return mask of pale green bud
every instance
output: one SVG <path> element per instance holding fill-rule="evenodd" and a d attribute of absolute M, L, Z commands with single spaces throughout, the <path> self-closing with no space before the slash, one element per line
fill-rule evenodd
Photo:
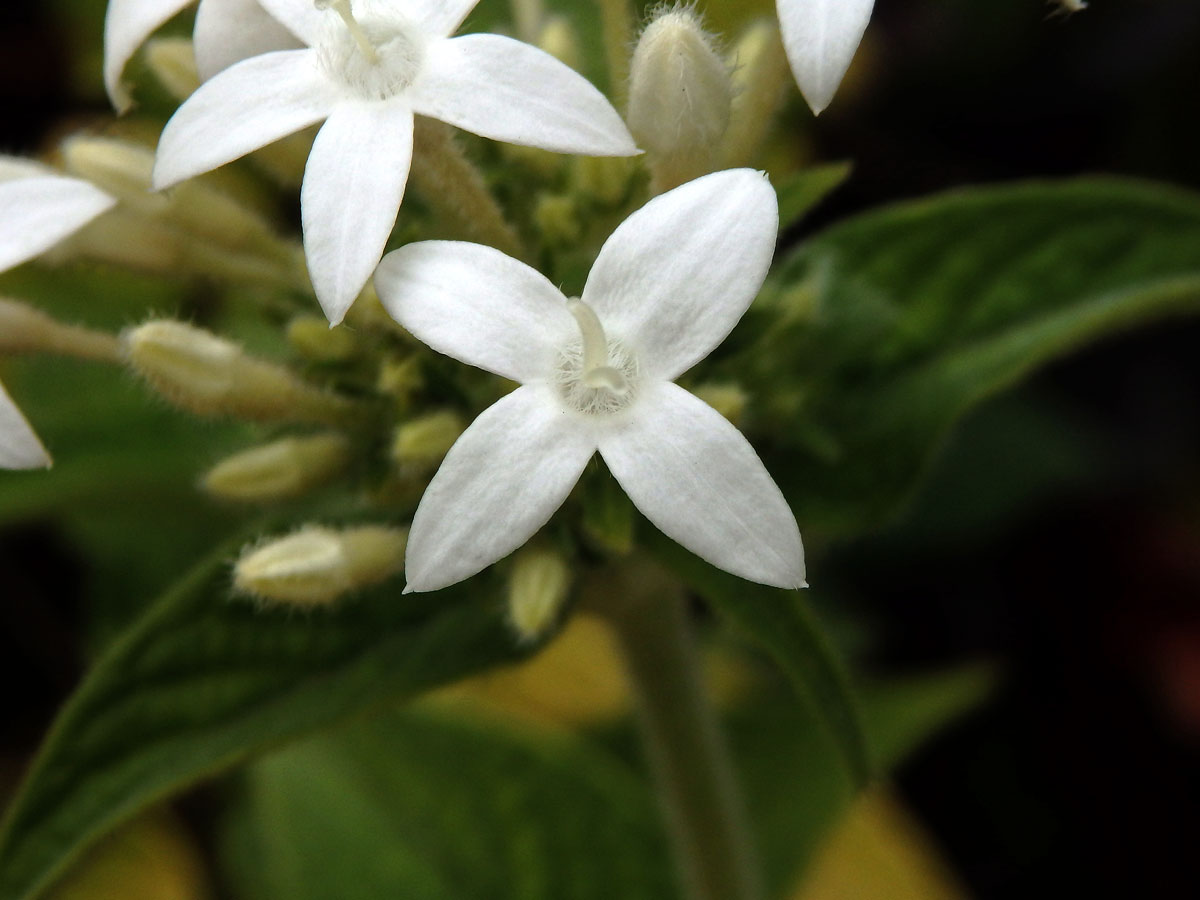
<path fill-rule="evenodd" d="M 571 575 L 567 562 L 560 554 L 546 549 L 526 547 L 515 556 L 509 579 L 508 604 L 509 621 L 523 643 L 534 642 L 546 634 L 557 622 L 570 587 Z"/>
<path fill-rule="evenodd" d="M 350 445 L 346 437 L 335 431 L 303 437 L 290 437 L 240 452 L 222 461 L 205 475 L 202 485 L 207 492 L 220 499 L 245 502 L 272 502 L 296 497 L 329 480 L 346 466 L 350 457 Z"/>
<path fill-rule="evenodd" d="M 729 70 L 691 7 L 676 7 L 658 14 L 643 31 L 635 50 L 631 66 L 628 124 L 639 144 L 647 153 L 647 162 L 654 177 L 654 189 L 661 192 L 712 171 L 730 119 L 732 88 Z"/>
<path fill-rule="evenodd" d="M 577 243 L 581 237 L 582 229 L 576 200 L 571 195 L 543 194 L 538 198 L 534 211 L 534 221 L 548 244 L 555 246 L 568 246 Z"/>
<path fill-rule="evenodd" d="M 308 360 L 324 363 L 342 362 L 353 358 L 358 349 L 358 344 L 352 331 L 344 326 L 330 328 L 326 318 L 318 316 L 301 316 L 292 320 L 288 325 L 287 334 L 288 341 L 295 350 Z"/>
<path fill-rule="evenodd" d="M 692 391 L 696 396 L 714 409 L 732 423 L 738 424 L 745 410 L 749 398 L 741 387 L 732 383 L 706 383 L 695 387 Z"/>
<path fill-rule="evenodd" d="M 155 155 L 151 148 L 132 141 L 102 136 L 74 135 L 61 145 L 63 164 L 69 172 L 90 181 L 121 200 L 127 214 L 130 210 L 156 220 L 148 228 L 162 233 L 164 222 L 180 230 L 174 243 L 171 267 L 186 266 L 189 270 L 225 276 L 237 281 L 248 276 L 260 280 L 287 281 L 287 272 L 300 269 L 300 248 L 278 237 L 267 220 L 252 205 L 239 199 L 236 192 L 218 188 L 219 179 L 191 179 L 166 192 L 152 191 L 152 177 Z M 99 224 L 108 227 L 107 219 Z"/>
<path fill-rule="evenodd" d="M 345 594 L 382 582 L 402 570 L 408 530 L 373 526 L 336 530 L 311 524 L 291 535 L 264 543 L 245 551 L 234 567 L 234 586 L 239 591 L 263 600 L 305 607 L 315 607 L 329 604 Z"/>
<path fill-rule="evenodd" d="M 179 407 L 200 415 L 233 417 L 257 421 L 302 422 L 341 424 L 353 413 L 353 406 L 348 401 L 325 392 L 302 381 L 286 368 L 250 356 L 238 345 L 199 328 L 175 321 L 164 320 L 151 322 L 126 332 L 124 339 L 127 359 L 132 367 L 166 398 Z"/>
<path fill-rule="evenodd" d="M 607 206 L 616 206 L 624 200 L 629 191 L 630 184 L 634 174 L 636 163 L 631 157 L 591 157 L 579 156 L 572 158 L 572 182 L 575 189 L 579 194 Z"/>
<path fill-rule="evenodd" d="M 404 469 L 412 471 L 428 471 L 437 466 L 465 429 L 463 421 L 457 413 L 450 411 L 439 411 L 410 420 L 397 428 L 392 447 L 392 458 Z"/>
<path fill-rule="evenodd" d="M 150 41 L 145 47 L 144 58 L 147 66 L 167 92 L 175 99 L 181 101 L 186 100 L 200 86 L 201 82 L 196 65 L 193 45 L 190 40 L 182 38 L 161 38 Z"/>
<path fill-rule="evenodd" d="M 533 43 L 545 18 L 545 9 L 544 0 L 511 0 L 512 13 L 517 35 L 522 42 Z"/>
<path fill-rule="evenodd" d="M 59 322 L 43 312 L 20 302 L 0 298 L 0 353 L 49 353 L 114 363 L 120 360 L 120 342 L 113 335 Z"/>
<path fill-rule="evenodd" d="M 390 394 L 406 404 L 415 393 L 424 387 L 424 379 L 420 357 L 413 356 L 403 359 L 388 359 L 381 365 L 377 379 L 377 388 L 381 393 Z"/>
<path fill-rule="evenodd" d="M 762 20 L 747 28 L 731 54 L 734 93 L 731 120 L 722 154 L 724 164 L 732 167 L 748 165 L 755 160 L 756 154 L 771 131 L 791 83 L 790 72 L 777 25 L 772 21 Z"/>
<path fill-rule="evenodd" d="M 542 25 L 537 38 L 537 46 L 565 64 L 577 71 L 581 70 L 583 57 L 578 36 L 570 21 L 564 15 L 553 15 L 546 19 Z"/>

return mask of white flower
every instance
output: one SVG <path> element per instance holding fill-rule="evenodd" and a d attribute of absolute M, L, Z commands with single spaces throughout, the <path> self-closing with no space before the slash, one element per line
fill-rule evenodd
<path fill-rule="evenodd" d="M 201 0 L 197 13 L 193 37 L 198 73 L 206 80 L 233 63 L 266 52 L 298 46 L 296 40 L 260 6 L 258 0 Z M 110 0 L 106 14 L 104 40 L 104 78 L 111 102 L 120 112 L 128 109 L 132 100 L 121 79 L 124 70 L 132 56 L 153 32 L 197 0 Z"/>
<path fill-rule="evenodd" d="M 793 73 L 803 95 L 815 114 L 819 114 L 830 103 L 850 64 L 871 16 L 874 0 L 776 0 L 783 41 Z"/>
<path fill-rule="evenodd" d="M 387 310 L 406 329 L 438 351 L 522 384 L 481 414 L 454 445 L 423 496 L 413 521 L 405 562 L 409 590 L 431 591 L 467 578 L 522 545 L 555 513 L 596 451 L 642 513 L 665 534 L 717 566 L 751 580 L 787 588 L 804 586 L 803 551 L 798 526 L 783 496 L 746 439 L 721 415 L 673 382 L 723 341 L 756 296 L 771 263 L 778 224 L 776 195 L 763 175 L 744 169 L 710 174 L 657 197 L 623 223 L 602 247 L 579 300 L 569 300 L 539 273 L 491 248 L 452 241 L 410 244 L 385 257 L 375 282 Z"/>
<path fill-rule="evenodd" d="M 602 155 L 631 155 L 638 152 L 621 119 L 602 94 L 578 74 L 543 51 L 503 36 L 478 34 L 449 38 L 478 0 L 357 0 L 352 14 L 348 0 L 335 0 L 322 12 L 308 0 L 263 0 L 263 5 L 308 45 L 305 49 L 270 53 L 237 64 L 206 83 L 180 108 L 162 133 L 155 173 L 155 187 L 163 188 L 218 166 L 322 119 L 326 120 L 309 155 L 301 196 L 306 255 L 316 295 L 332 324 L 339 323 L 378 263 L 403 198 L 412 155 L 414 114 L 429 116 L 493 139 L 562 152 Z"/>
<path fill-rule="evenodd" d="M 41 254 L 113 206 L 116 200 L 87 182 L 58 175 L 46 168 L 30 161 L 0 156 L 0 271 L 4 271 Z M 0 468 L 35 468 L 50 465 L 50 457 L 26 420 L 0 384 Z"/>

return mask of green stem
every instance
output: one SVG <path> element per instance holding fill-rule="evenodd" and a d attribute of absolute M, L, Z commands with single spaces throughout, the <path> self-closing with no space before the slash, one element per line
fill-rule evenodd
<path fill-rule="evenodd" d="M 731 760 L 701 678 L 699 654 L 680 587 L 657 569 L 639 569 L 627 590 L 613 603 L 606 602 L 603 611 L 616 633 L 636 700 L 648 755 L 677 864 L 689 900 L 760 900 L 763 892 L 743 802 L 737 786 Z"/>

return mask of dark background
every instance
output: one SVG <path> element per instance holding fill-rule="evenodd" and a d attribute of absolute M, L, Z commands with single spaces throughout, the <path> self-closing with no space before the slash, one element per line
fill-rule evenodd
<path fill-rule="evenodd" d="M 925 749 L 898 777 L 907 800 L 931 827 L 971 891 L 980 898 L 1082 896 L 1097 892 L 1164 898 L 1200 896 L 1200 769 L 1200 336 L 1200 324 L 1178 320 L 1106 342 L 1044 371 L 1014 395 L 992 403 L 959 430 L 914 509 L 884 532 L 837 551 L 825 579 L 838 587 L 834 618 L 871 623 L 863 650 L 869 667 L 884 674 L 985 657 L 998 661 L 1004 677 L 994 700 Z M 808 221 L 806 231 L 880 203 L 969 183 L 1098 172 L 1132 174 L 1200 189 L 1200 3 L 1195 0 L 1100 0 L 1071 18 L 1053 17 L 1041 0 L 880 0 L 867 40 L 840 96 L 806 135 L 819 159 L 855 159 L 854 179 Z M 82 48 L 56 24 L 51 3 L 21 2 L 0 5 L 0 150 L 32 153 L 63 118 L 107 111 L 95 84 L 67 67 Z M 35 741 L 59 697 L 76 682 L 78 659 L 71 637 L 77 609 L 0 604 L 0 678 L 22 687 L 7 709 L 6 739 Z M 24 577 L 61 588 L 35 591 L 37 597 L 71 597 L 73 559 L 48 530 L 5 535 L 0 556 L 6 573 L 33 559 Z"/>

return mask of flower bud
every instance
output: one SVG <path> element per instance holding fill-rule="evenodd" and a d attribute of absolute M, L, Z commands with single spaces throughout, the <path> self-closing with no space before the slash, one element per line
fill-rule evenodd
<path fill-rule="evenodd" d="M 357 351 L 358 347 L 354 334 L 350 329 L 341 326 L 330 328 L 328 320 L 319 316 L 301 316 L 292 320 L 288 325 L 287 334 L 288 341 L 295 350 L 306 359 L 321 363 L 332 363 L 343 362 L 352 358 Z"/>
<path fill-rule="evenodd" d="M 751 25 L 740 38 L 731 55 L 730 61 L 733 74 L 733 95 L 731 118 L 722 153 L 723 164 L 732 167 L 749 165 L 754 161 L 758 151 L 770 133 L 785 98 L 790 81 L 788 64 L 778 28 L 773 21 L 762 20 Z"/>
<path fill-rule="evenodd" d="M 303 437 L 290 437 L 244 451 L 227 458 L 207 473 L 203 480 L 203 488 L 213 496 L 225 500 L 248 502 L 272 502 L 296 497 L 327 481 L 348 464 L 350 448 L 347 438 L 335 431 Z"/>
<path fill-rule="evenodd" d="M 91 182 L 130 206 L 147 213 L 160 213 L 170 204 L 167 195 L 150 191 L 155 154 L 151 148 L 126 140 L 80 134 L 69 137 L 61 146 L 63 164 L 67 171 Z"/>
<path fill-rule="evenodd" d="M 162 232 L 164 222 L 178 229 L 178 264 L 196 271 L 239 279 L 266 268 L 279 280 L 279 270 L 299 269 L 300 250 L 275 234 L 270 224 L 249 204 L 238 199 L 236 191 L 248 192 L 247 186 L 231 180 L 226 184 L 232 191 L 213 186 L 221 182 L 215 178 L 190 179 L 167 192 L 153 192 L 151 180 L 155 157 L 153 149 L 136 142 L 103 136 L 75 135 L 64 141 L 61 149 L 65 168 L 119 198 L 128 210 L 153 218 L 152 229 Z"/>
<path fill-rule="evenodd" d="M 538 198 L 534 211 L 534 220 L 548 245 L 561 247 L 575 244 L 580 240 L 582 229 L 577 202 L 573 196 L 560 194 L 543 194 Z"/>
<path fill-rule="evenodd" d="M 185 100 L 200 87 L 201 81 L 197 70 L 193 45 L 190 40 L 182 38 L 161 38 L 150 41 L 145 47 L 144 58 L 147 66 L 163 87 L 172 98 L 179 101 Z"/>
<path fill-rule="evenodd" d="M 572 183 L 575 190 L 581 196 L 609 207 L 615 207 L 624 201 L 628 193 L 635 170 L 635 163 L 631 157 L 592 157 L 578 156 L 572 158 Z"/>
<path fill-rule="evenodd" d="M 509 579 L 508 605 L 509 621 L 522 643 L 531 643 L 545 635 L 556 623 L 568 594 L 570 583 L 570 571 L 567 563 L 560 554 L 546 549 L 526 547 L 516 555 Z"/>
<path fill-rule="evenodd" d="M 450 411 L 440 411 L 411 420 L 397 428 L 392 447 L 392 457 L 402 468 L 419 471 L 429 471 L 437 466 L 465 429 L 463 422 L 457 413 Z"/>
<path fill-rule="evenodd" d="M 43 312 L 20 302 L 0 298 L 0 353 L 51 353 L 106 362 L 120 361 L 120 345 L 118 339 L 109 334 L 58 322 Z"/>
<path fill-rule="evenodd" d="M 336 530 L 311 524 L 289 536 L 269 541 L 244 552 L 234 567 L 234 586 L 240 592 L 265 600 L 306 607 L 327 605 L 346 593 L 368 587 L 387 579 L 402 570 L 408 530 L 373 526 Z"/>
<path fill-rule="evenodd" d="M 424 385 L 424 379 L 420 357 L 413 356 L 403 359 L 388 359 L 381 365 L 375 386 L 382 393 L 393 395 L 405 405 Z"/>
<path fill-rule="evenodd" d="M 730 72 L 692 9 L 678 6 L 660 13 L 644 30 L 634 52 L 631 73 L 628 123 L 640 146 L 647 151 L 647 162 L 654 177 L 653 189 L 662 192 L 713 170 L 719 148 L 729 123 L 732 97 Z"/>
<path fill-rule="evenodd" d="M 351 415 L 353 408 L 349 402 L 301 381 L 286 368 L 251 357 L 238 345 L 199 328 L 175 321 L 152 321 L 124 334 L 127 357 L 131 366 L 165 397 L 179 407 L 200 415 L 233 417 L 257 421 L 302 422 L 341 424 Z"/>
<path fill-rule="evenodd" d="M 564 15 L 553 15 L 544 20 L 537 37 L 537 46 L 568 66 L 578 71 L 582 69 L 583 57 L 577 33 L 569 20 Z"/>
<path fill-rule="evenodd" d="M 693 393 L 732 423 L 738 424 L 743 414 L 748 401 L 748 396 L 742 388 L 736 384 L 730 383 L 705 383 L 694 388 Z"/>

